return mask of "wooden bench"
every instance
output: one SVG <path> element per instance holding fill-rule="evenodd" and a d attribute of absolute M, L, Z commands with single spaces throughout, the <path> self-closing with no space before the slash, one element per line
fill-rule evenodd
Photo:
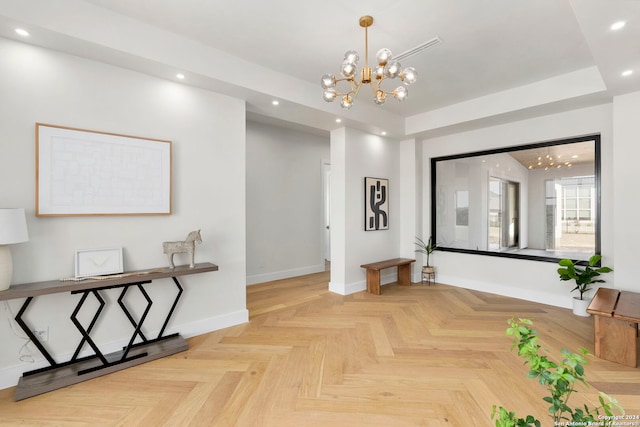
<path fill-rule="evenodd" d="M 595 355 L 600 358 L 632 367 L 637 367 L 638 341 L 638 325 L 640 321 L 640 293 L 629 292 L 606 288 L 599 288 L 586 311 L 594 316 L 594 335 Z"/>
<path fill-rule="evenodd" d="M 415 262 L 415 259 L 399 258 L 396 258 L 388 260 L 361 265 L 361 267 L 366 269 L 367 291 L 374 294 L 379 295 L 381 294 L 380 274 L 381 270 L 394 267 L 397 267 L 397 280 L 400 285 L 409 286 L 411 285 L 411 263 Z"/>

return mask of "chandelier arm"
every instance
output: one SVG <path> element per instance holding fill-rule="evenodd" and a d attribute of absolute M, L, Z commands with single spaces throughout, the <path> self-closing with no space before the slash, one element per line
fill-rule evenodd
<path fill-rule="evenodd" d="M 357 96 L 361 83 L 357 83 L 352 77 L 349 81 L 351 87 L 350 91 L 345 94 L 345 95 L 354 94 L 354 96 Z"/>
<path fill-rule="evenodd" d="M 377 81 L 377 91 L 381 91 L 383 93 L 388 95 L 393 93 L 394 92 L 389 92 L 382 89 L 381 86 L 382 81 L 386 79 L 387 78 L 383 76 L 382 78 Z"/>
<path fill-rule="evenodd" d="M 360 85 L 356 83 L 355 82 L 353 78 L 344 78 L 342 79 L 336 79 L 336 83 L 344 81 L 348 81 L 350 85 L 350 89 L 349 90 L 345 92 L 341 92 L 336 89 L 335 94 L 336 92 L 336 96 L 342 96 L 354 94 L 352 95 L 357 96 L 358 90 L 359 92 L 359 87 Z"/>
<path fill-rule="evenodd" d="M 351 77 L 350 78 L 346 78 L 338 79 L 335 80 L 336 84 L 335 92 L 337 96 L 349 95 L 354 93 L 356 87 L 355 83 Z M 344 81 L 349 82 L 350 86 L 349 90 L 345 92 L 341 92 L 337 90 L 337 84 Z"/>
<path fill-rule="evenodd" d="M 362 82 L 358 83 L 357 82 L 354 94 L 354 96 L 357 96 L 358 95 L 360 90 L 362 86 Z"/>

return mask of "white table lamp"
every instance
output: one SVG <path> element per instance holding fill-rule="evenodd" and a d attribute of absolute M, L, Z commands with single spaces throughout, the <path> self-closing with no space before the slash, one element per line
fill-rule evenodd
<path fill-rule="evenodd" d="M 8 289 L 11 283 L 13 269 L 11 253 L 8 245 L 28 241 L 28 236 L 25 212 L 23 208 L 0 208 L 0 291 Z"/>

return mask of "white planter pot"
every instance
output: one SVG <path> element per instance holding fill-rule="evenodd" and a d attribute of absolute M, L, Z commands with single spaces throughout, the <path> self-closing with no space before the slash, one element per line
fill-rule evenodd
<path fill-rule="evenodd" d="M 573 297 L 573 313 L 576 315 L 584 317 L 590 317 L 591 315 L 586 311 L 591 301 L 591 299 L 585 299 L 581 300 L 577 297 Z"/>

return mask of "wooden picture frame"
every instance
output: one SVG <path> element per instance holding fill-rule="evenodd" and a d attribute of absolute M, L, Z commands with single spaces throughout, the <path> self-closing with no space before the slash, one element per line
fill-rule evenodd
<path fill-rule="evenodd" d="M 77 250 L 75 254 L 75 277 L 79 278 L 123 273 L 123 252 L 120 246 L 115 248 L 89 249 Z"/>
<path fill-rule="evenodd" d="M 389 229 L 389 183 L 388 179 L 379 178 L 365 177 L 364 182 L 365 203 L 364 210 L 365 214 L 364 223 L 365 231 L 384 230 Z"/>
<path fill-rule="evenodd" d="M 171 141 L 146 138 L 36 123 L 36 216 L 88 215 L 171 215 L 172 209 Z"/>

